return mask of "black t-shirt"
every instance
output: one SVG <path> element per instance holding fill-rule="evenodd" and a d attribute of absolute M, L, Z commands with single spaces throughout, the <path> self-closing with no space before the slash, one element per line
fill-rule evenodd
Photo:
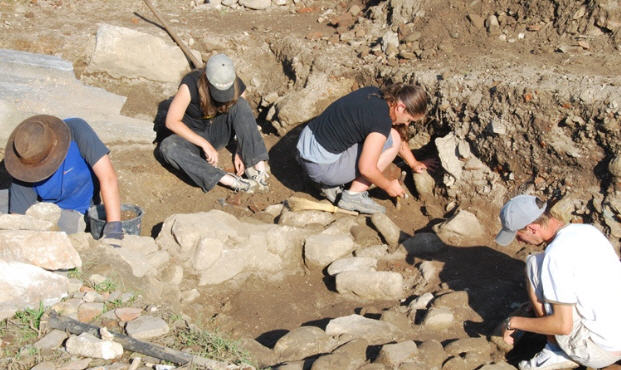
<path fill-rule="evenodd" d="M 329 106 L 324 112 L 309 123 L 310 128 L 319 144 L 328 151 L 334 153 L 340 153 L 357 143 L 362 143 L 371 132 L 377 132 L 387 137 L 392 127 L 392 121 L 389 115 L 389 107 L 387 103 L 381 96 L 379 88 L 375 87 L 364 87 L 338 99 Z"/>
<path fill-rule="evenodd" d="M 200 77 L 203 71 L 201 70 L 195 70 L 185 75 L 180 84 L 180 86 L 184 84 L 187 85 L 190 93 L 191 99 L 190 103 L 186 109 L 184 116 L 182 120 L 186 125 L 199 129 L 203 128 L 204 124 L 214 117 L 205 117 L 200 105 L 200 98 L 198 88 Z M 239 89 L 239 96 L 245 91 L 246 86 L 241 79 L 237 78 L 237 82 Z"/>

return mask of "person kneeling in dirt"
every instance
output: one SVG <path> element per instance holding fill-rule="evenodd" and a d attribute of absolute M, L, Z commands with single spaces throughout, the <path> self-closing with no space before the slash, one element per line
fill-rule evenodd
<path fill-rule="evenodd" d="M 418 121 L 424 118 L 428 98 L 422 87 L 398 84 L 382 89 L 375 87 L 364 87 L 336 100 L 320 115 L 311 121 L 301 132 L 297 145 L 299 162 L 311 180 L 319 184 L 323 195 L 334 204 L 340 195 L 337 205 L 342 208 L 365 213 L 385 212 L 385 208 L 368 197 L 367 191 L 372 183 L 384 190 L 392 197 L 404 196 L 405 192 L 398 180 L 389 180 L 382 172 L 394 159 L 398 153 L 415 172 L 423 172 L 428 168 L 424 163 L 416 160 L 404 139 L 408 124 L 413 121 Z M 349 190 L 343 191 L 343 185 L 352 181 Z"/>
<path fill-rule="evenodd" d="M 249 104 L 244 98 L 245 85 L 236 75 L 232 60 L 224 54 L 216 54 L 209 59 L 205 69 L 192 71 L 183 78 L 167 112 L 165 125 L 173 134 L 165 138 L 158 146 L 158 151 L 164 161 L 176 169 L 186 173 L 205 193 L 219 183 L 236 191 L 252 192 L 257 186 L 262 190 L 268 189 L 266 162 L 268 158 L 267 151 Z M 218 150 L 228 144 L 235 134 L 237 140 L 236 151 L 234 155 L 234 165 L 236 173 L 228 173 L 218 167 Z M 247 179 L 240 177 L 245 172 Z"/>
<path fill-rule="evenodd" d="M 515 329 L 547 335 L 548 341 L 545 347 L 530 360 L 520 362 L 519 369 L 554 369 L 578 367 L 578 364 L 595 368 L 605 367 L 621 359 L 621 316 L 618 311 L 621 306 L 621 291 L 616 285 L 621 279 L 621 264 L 611 244 L 601 232 L 591 225 L 581 224 L 566 224 L 551 215 L 546 209 L 546 203 L 531 195 L 519 195 L 506 203 L 500 213 L 502 228 L 496 238 L 498 245 L 507 246 L 514 238 L 532 245 L 546 244 L 545 252 L 528 256 L 526 261 L 527 291 L 537 318 L 515 316 L 505 319 L 502 338 L 511 345 Z"/>
<path fill-rule="evenodd" d="M 47 202 L 57 204 L 61 209 L 61 216 L 58 225 L 61 230 L 70 233 L 82 232 L 85 228 L 84 215 L 93 202 L 99 198 L 99 188 L 106 213 L 106 224 L 103 230 L 103 238 L 123 239 L 123 232 L 121 223 L 120 198 L 117 177 L 108 155 L 109 151 L 85 120 L 78 118 L 69 118 L 64 120 L 48 115 L 38 115 L 29 118 L 20 123 L 11 134 L 6 145 L 4 162 L 7 171 L 12 178 L 8 193 L 8 209 L 9 213 L 24 214 L 29 207 L 38 202 Z"/>

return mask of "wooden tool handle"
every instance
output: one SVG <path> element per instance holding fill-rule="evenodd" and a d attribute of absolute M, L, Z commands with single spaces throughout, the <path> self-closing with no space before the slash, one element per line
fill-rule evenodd
<path fill-rule="evenodd" d="M 144 2 L 154 14 L 158 20 L 173 39 L 182 50 L 186 56 L 191 61 L 195 68 L 199 68 L 203 66 L 202 62 L 198 60 L 185 44 L 178 37 L 170 27 L 150 1 L 151 0 L 143 0 Z"/>

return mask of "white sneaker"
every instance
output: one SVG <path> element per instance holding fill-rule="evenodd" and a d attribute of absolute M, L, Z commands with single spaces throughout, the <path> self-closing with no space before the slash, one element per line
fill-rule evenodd
<path fill-rule="evenodd" d="M 577 368 L 579 364 L 570 359 L 558 346 L 548 343 L 547 343 L 543 349 L 527 362 L 526 360 L 522 361 L 517 365 L 520 370 L 544 370 L 567 369 Z"/>
<path fill-rule="evenodd" d="M 245 170 L 245 174 L 247 178 L 255 182 L 258 186 L 260 191 L 265 191 L 269 189 L 269 185 L 267 180 L 269 176 L 268 171 L 264 170 L 259 171 L 252 167 L 250 167 Z"/>

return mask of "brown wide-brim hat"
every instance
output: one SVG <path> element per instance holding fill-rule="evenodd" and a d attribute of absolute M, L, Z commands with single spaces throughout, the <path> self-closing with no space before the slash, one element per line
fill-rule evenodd
<path fill-rule="evenodd" d="M 8 173 L 14 178 L 18 180 L 31 183 L 43 180 L 52 175 L 59 167 L 65 158 L 70 144 L 71 136 L 69 128 L 63 121 L 56 117 L 48 115 L 38 115 L 29 118 L 20 123 L 11 134 L 6 145 L 4 162 Z"/>

